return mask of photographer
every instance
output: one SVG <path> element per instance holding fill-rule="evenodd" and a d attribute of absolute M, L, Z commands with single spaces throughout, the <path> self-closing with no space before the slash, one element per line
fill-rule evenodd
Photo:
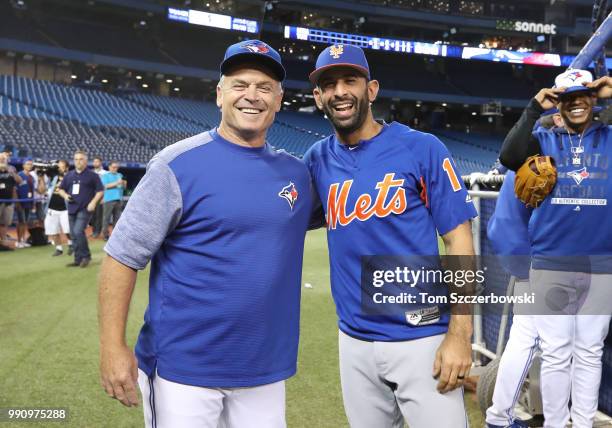
<path fill-rule="evenodd" d="M 34 163 L 34 171 L 29 172 L 34 179 L 34 207 L 35 219 L 42 223 L 45 217 L 46 191 L 49 183 L 49 178 L 47 175 L 48 171 L 48 165 Z"/>
<path fill-rule="evenodd" d="M 12 249 L 7 242 L 5 242 L 8 227 L 12 222 L 14 207 L 13 199 L 17 199 L 16 185 L 22 183 L 23 179 L 17 175 L 15 168 L 8 164 L 9 159 L 5 152 L 1 152 L 0 155 L 0 250 L 8 250 Z"/>
<path fill-rule="evenodd" d="M 69 164 L 67 160 L 59 160 L 57 165 L 58 171 L 57 175 L 53 178 L 47 192 L 48 200 L 46 215 L 44 222 L 45 232 L 49 237 L 55 247 L 55 250 L 52 256 L 59 256 L 63 254 L 63 248 L 62 243 L 65 239 L 61 236 L 65 234 L 68 245 L 68 256 L 73 253 L 72 241 L 70 239 L 70 235 L 69 220 L 66 202 L 60 193 L 60 187 L 66 173 L 68 172 Z M 44 180 L 39 180 L 39 191 L 44 194 L 45 191 Z"/>

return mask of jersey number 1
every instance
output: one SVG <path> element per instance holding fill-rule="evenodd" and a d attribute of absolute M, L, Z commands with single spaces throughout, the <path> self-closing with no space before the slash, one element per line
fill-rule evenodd
<path fill-rule="evenodd" d="M 461 189 L 461 185 L 457 176 L 453 168 L 449 158 L 445 158 L 442 165 L 444 170 L 447 174 L 453 190 L 455 192 L 459 191 Z"/>

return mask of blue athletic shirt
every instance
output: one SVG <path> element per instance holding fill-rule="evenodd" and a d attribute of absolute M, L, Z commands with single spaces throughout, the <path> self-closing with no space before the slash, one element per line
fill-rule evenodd
<path fill-rule="evenodd" d="M 103 202 L 119 201 L 122 200 L 123 196 L 124 189 L 122 184 L 112 188 L 104 188 Z M 100 175 L 100 179 L 103 185 L 105 186 L 109 184 L 114 183 L 121 179 L 123 179 L 123 175 L 120 173 L 114 173 L 110 172 Z"/>
<path fill-rule="evenodd" d="M 444 312 L 437 322 L 420 326 L 411 326 L 402 315 L 365 315 L 361 309 L 361 255 L 438 255 L 438 243 L 436 231 L 443 235 L 477 215 L 476 211 L 459 176 L 451 156 L 444 144 L 433 135 L 420 132 L 398 123 L 385 124 L 378 135 L 351 148 L 343 144 L 333 135 L 314 144 L 303 157 L 310 171 L 326 217 L 332 292 L 339 319 L 339 328 L 348 335 L 364 340 L 391 341 L 408 340 L 447 332 L 449 314 Z"/>
<path fill-rule="evenodd" d="M 528 225 L 533 209 L 528 207 L 517 198 L 514 191 L 515 171 L 508 170 L 496 201 L 494 213 L 490 218 L 487 227 L 487 235 L 496 254 L 501 255 L 500 261 L 505 270 L 515 277 L 526 280 L 529 276 L 530 259 L 516 256 L 529 256 L 531 252 L 528 230 Z"/>
<path fill-rule="evenodd" d="M 555 159 L 558 172 L 557 183 L 553 191 L 533 213 L 529 225 L 534 268 L 570 271 L 583 271 L 586 258 L 591 260 L 586 268 L 594 273 L 612 273 L 612 205 L 609 199 L 612 194 L 612 180 L 610 174 L 612 155 L 612 136 L 611 127 L 594 121 L 585 132 L 580 144 L 580 135 L 572 134 L 571 138 L 564 128 L 555 128 L 553 132 L 545 130 L 536 130 L 533 134 L 540 143 L 542 154 L 551 156 Z M 579 165 L 573 165 L 571 146 L 582 146 L 584 151 L 580 156 L 581 161 Z M 570 256 L 561 258 L 556 256 Z"/>
<path fill-rule="evenodd" d="M 156 155 L 149 163 L 146 173 L 132 195 L 105 249 L 111 257 L 135 269 L 143 269 L 150 259 L 149 303 L 136 347 L 139 367 L 150 376 L 157 370 L 160 377 L 178 383 L 208 387 L 248 387 L 272 383 L 289 378 L 296 372 L 299 329 L 300 287 L 304 240 L 312 207 L 310 176 L 306 167 L 295 157 L 266 145 L 260 148 L 249 148 L 230 143 L 213 130 L 171 145 Z"/>

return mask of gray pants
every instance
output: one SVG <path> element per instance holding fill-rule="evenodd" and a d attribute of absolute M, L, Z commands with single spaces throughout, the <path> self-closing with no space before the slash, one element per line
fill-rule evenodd
<path fill-rule="evenodd" d="M 463 398 L 463 388 L 459 388 L 442 395 L 436 390 L 437 382 L 432 375 L 435 353 L 445 335 L 439 335 L 415 340 L 398 342 L 371 342 L 355 339 L 340 331 L 339 336 L 340 370 L 344 406 L 351 428 L 402 428 L 405 419 L 410 428 L 468 428 Z"/>
<path fill-rule="evenodd" d="M 104 238 L 108 238 L 109 234 L 108 230 L 111 220 L 111 215 L 113 220 L 113 224 L 117 225 L 116 224 L 120 217 L 122 212 L 122 200 L 117 200 L 103 203 L 103 222 L 102 231 Z"/>

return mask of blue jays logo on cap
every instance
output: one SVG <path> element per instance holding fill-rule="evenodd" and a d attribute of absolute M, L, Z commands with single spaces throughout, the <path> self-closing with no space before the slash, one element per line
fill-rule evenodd
<path fill-rule="evenodd" d="M 224 58 L 220 66 L 220 70 L 221 74 L 226 74 L 231 67 L 247 62 L 259 63 L 264 65 L 269 68 L 277 80 L 282 82 L 285 78 L 286 74 L 285 70 L 282 64 L 280 54 L 267 44 L 259 40 L 247 40 L 232 45 L 228 47 L 225 53 Z"/>
<path fill-rule="evenodd" d="M 579 78 L 582 77 L 580 70 L 578 70 L 573 72 L 572 72 L 567 75 L 567 78 L 573 81 L 574 81 Z"/>
<path fill-rule="evenodd" d="M 555 88 L 564 87 L 566 88 L 565 92 L 561 93 L 560 96 L 580 91 L 585 92 L 591 91 L 591 89 L 584 86 L 584 83 L 591 83 L 593 79 L 592 75 L 589 71 L 577 69 L 570 69 L 559 75 L 555 78 Z"/>
<path fill-rule="evenodd" d="M 336 44 L 328 47 L 320 53 L 317 59 L 315 70 L 309 75 L 309 79 L 315 86 L 323 72 L 333 67 L 340 66 L 353 68 L 369 80 L 370 74 L 369 65 L 363 51 L 360 47 L 348 44 Z"/>
<path fill-rule="evenodd" d="M 264 43 L 259 41 L 250 41 L 243 43 L 241 46 L 246 49 L 254 53 L 260 53 L 264 54 L 269 52 L 270 50 L 268 46 Z"/>

